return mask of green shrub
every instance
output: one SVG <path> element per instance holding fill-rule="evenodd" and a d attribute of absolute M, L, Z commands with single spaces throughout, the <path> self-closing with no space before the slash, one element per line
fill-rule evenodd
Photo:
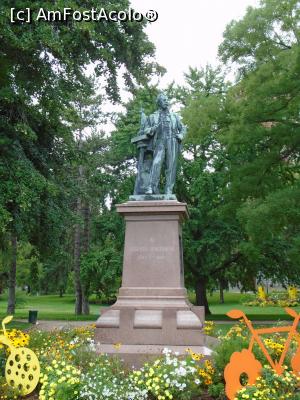
<path fill-rule="evenodd" d="M 255 384 L 251 386 L 247 386 L 243 388 L 237 393 L 236 398 L 238 400 L 250 399 L 271 400 L 300 399 L 299 392 L 297 392 L 297 386 L 299 383 L 300 379 L 298 378 L 291 372 L 286 369 L 281 375 L 276 374 L 272 368 L 266 365 L 261 372 L 261 376 L 257 379 Z"/>
<path fill-rule="evenodd" d="M 208 390 L 208 394 L 217 400 L 226 400 L 225 389 L 224 383 L 220 382 L 218 383 L 213 383 L 209 386 Z"/>

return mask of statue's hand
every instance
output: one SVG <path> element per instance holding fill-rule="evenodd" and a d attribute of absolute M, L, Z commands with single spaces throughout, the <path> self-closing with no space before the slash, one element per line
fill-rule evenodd
<path fill-rule="evenodd" d="M 146 128 L 144 131 L 145 134 L 149 137 L 151 137 L 153 135 L 152 130 L 151 128 Z"/>
<path fill-rule="evenodd" d="M 150 127 L 145 129 L 145 131 L 146 135 L 152 137 L 155 133 L 158 127 L 157 125 Z"/>
<path fill-rule="evenodd" d="M 181 134 L 177 134 L 176 137 L 179 142 L 181 142 L 183 138 L 183 135 Z"/>

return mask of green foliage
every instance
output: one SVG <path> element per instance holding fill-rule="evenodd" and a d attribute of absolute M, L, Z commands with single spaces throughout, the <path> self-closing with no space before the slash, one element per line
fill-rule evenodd
<path fill-rule="evenodd" d="M 39 291 L 39 279 L 42 267 L 41 263 L 39 261 L 39 256 L 36 251 L 34 247 L 27 242 L 20 242 L 19 245 L 17 259 L 17 263 L 19 266 L 17 273 L 17 285 L 23 288 L 27 287 L 27 292 L 35 294 Z"/>
<path fill-rule="evenodd" d="M 52 293 L 58 293 L 61 295 L 65 293 L 67 288 L 68 279 L 68 275 L 70 271 L 71 267 L 70 266 L 71 262 L 69 253 L 62 250 L 54 253 L 51 257 L 49 256 L 46 261 L 40 274 L 40 278 L 39 282 L 41 291 L 41 293 L 45 294 Z"/>
<path fill-rule="evenodd" d="M 297 0 L 285 0 L 281 1 L 275 0 L 263 0 L 259 8 L 248 7 L 246 15 L 239 21 L 232 21 L 227 27 L 224 34 L 225 39 L 220 47 L 220 54 L 224 61 L 232 61 L 237 62 L 246 69 L 254 69 L 258 64 L 262 64 L 266 61 L 276 57 L 283 52 L 288 52 L 299 38 L 299 26 L 296 24 L 299 19 L 299 10 Z"/>
<path fill-rule="evenodd" d="M 225 393 L 225 389 L 224 384 L 220 382 L 220 383 L 213 384 L 209 386 L 208 390 L 208 394 L 212 396 L 214 399 L 219 400 L 225 400 L 226 398 Z"/>
<path fill-rule="evenodd" d="M 147 86 L 146 87 L 137 89 L 133 91 L 133 98 L 126 103 L 124 112 L 119 114 L 116 119 L 116 129 L 112 132 L 111 141 L 111 147 L 109 163 L 118 169 L 114 172 L 122 178 L 122 171 L 128 171 L 132 163 L 132 159 L 135 155 L 136 151 L 135 145 L 131 144 L 131 139 L 138 134 L 140 127 L 140 112 L 142 107 L 146 115 L 148 115 L 154 112 L 156 108 L 156 98 L 159 92 L 158 87 Z"/>
<path fill-rule="evenodd" d="M 103 23 L 95 22 L 42 23 L 33 19 L 32 24 L 11 24 L 9 16 L 11 4 L 5 0 L 0 5 L 0 33 L 1 39 L 0 70 L 0 237 L 6 265 L 0 267 L 0 287 L 6 284 L 5 268 L 11 266 L 10 242 L 12 233 L 17 239 L 36 247 L 40 259 L 31 265 L 31 270 L 18 276 L 21 284 L 27 278 L 36 284 L 40 260 L 44 266 L 41 276 L 41 282 L 44 290 L 54 290 L 50 283 L 57 279 L 60 291 L 64 292 L 70 267 L 70 255 L 72 251 L 72 230 L 77 218 L 74 214 L 74 199 L 79 196 L 86 202 L 90 201 L 95 209 L 99 210 L 98 195 L 103 206 L 108 195 L 108 187 L 111 183 L 107 174 L 100 175 L 106 143 L 102 136 L 95 133 L 92 138 L 86 141 L 84 149 L 78 149 L 75 136 L 81 135 L 85 128 L 95 128 L 97 121 L 104 116 L 100 109 L 105 98 L 114 102 L 119 101 L 119 85 L 117 81 L 121 69 L 125 86 L 130 90 L 137 84 L 144 84 L 153 73 L 163 73 L 162 69 L 153 61 L 154 47 L 144 32 L 146 22 Z M 97 8 L 98 3 L 94 1 L 84 4 L 76 0 L 64 2 L 57 0 L 51 5 L 56 9 L 68 7 L 82 11 L 86 8 Z M 128 0 L 122 0 L 117 3 L 110 1 L 105 2 L 105 9 L 123 10 L 129 7 Z M 85 184 L 76 177 L 79 165 L 84 165 L 88 179 Z M 50 8 L 47 1 L 30 3 L 31 12 L 35 13 L 39 8 Z M 23 0 L 16 5 L 23 10 L 29 5 Z M 14 275 L 9 283 L 13 289 Z M 101 97 L 95 94 L 96 90 L 101 91 Z M 89 76 L 85 71 L 91 66 Z M 101 190 L 99 183 L 106 184 Z M 94 190 L 97 183 L 99 190 Z"/>
<path fill-rule="evenodd" d="M 108 236 L 102 246 L 96 246 L 93 248 L 86 254 L 82 256 L 81 265 L 81 276 L 82 282 L 89 285 L 90 291 L 98 293 L 96 294 L 105 301 L 113 299 L 116 295 L 117 291 L 120 286 L 121 280 L 121 267 L 122 258 L 114 243 L 114 241 L 111 236 Z"/>
<path fill-rule="evenodd" d="M 6 352 L 6 350 L 3 346 L 0 350 L 0 376 L 4 376 L 5 372 L 5 366 L 7 357 Z"/>
<path fill-rule="evenodd" d="M 229 161 L 225 178 L 227 190 L 224 194 L 225 203 L 232 204 L 230 211 L 235 212 L 248 240 L 247 247 L 248 255 L 256 253 L 260 255 L 260 271 L 262 275 L 283 282 L 298 282 L 299 228 L 299 108 L 300 103 L 299 68 L 299 28 L 296 24 L 299 11 L 295 1 L 264 0 L 260 8 L 254 9 L 250 8 L 242 21 L 230 23 L 224 35 L 225 39 L 219 50 L 225 60 L 239 60 L 243 70 L 239 83 L 229 91 L 227 102 L 231 115 L 230 127 L 222 132 L 221 142 L 227 149 Z"/>
<path fill-rule="evenodd" d="M 192 69 L 187 73 L 185 86 L 176 90 L 178 98 L 184 106 L 182 115 L 189 129 L 185 144 L 185 158 L 182 162 L 177 186 L 179 197 L 188 203 L 191 217 L 184 230 L 185 246 L 185 259 L 188 281 L 199 282 L 200 292 L 204 293 L 206 284 L 212 287 L 227 286 L 228 282 L 241 285 L 245 289 L 253 288 L 253 277 L 266 278 L 283 283 L 299 282 L 299 151 L 300 147 L 299 122 L 300 90 L 299 81 L 299 27 L 297 23 L 299 12 L 296 1 L 264 0 L 258 8 L 249 8 L 243 19 L 229 23 L 219 50 L 224 62 L 239 64 L 239 75 L 235 85 L 230 86 L 225 81 L 220 68 Z"/>
<path fill-rule="evenodd" d="M 0 377 L 1 397 L 4 399 L 17 399 L 19 395 L 20 394 L 18 390 L 13 388 L 7 384 L 6 380 L 4 376 L 0 376 Z"/>
<path fill-rule="evenodd" d="M 222 340 L 220 344 L 215 348 L 214 361 L 214 365 L 217 372 L 215 376 L 215 382 L 219 383 L 221 380 L 223 383 L 223 373 L 224 369 L 229 362 L 232 354 L 236 351 L 240 351 L 243 349 L 248 348 L 249 343 L 247 338 L 239 336 L 235 336 L 229 340 Z"/>

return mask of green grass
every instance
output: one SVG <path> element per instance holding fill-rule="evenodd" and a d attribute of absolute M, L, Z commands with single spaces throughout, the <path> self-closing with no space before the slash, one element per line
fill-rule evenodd
<path fill-rule="evenodd" d="M 90 306 L 90 315 L 75 316 L 74 313 L 75 303 L 75 299 L 73 295 L 67 295 L 60 297 L 57 295 L 29 296 L 22 292 L 17 292 L 17 303 L 15 315 L 15 319 L 28 319 L 28 310 L 38 310 L 38 320 L 65 320 L 69 321 L 76 320 L 89 320 L 96 321 L 100 314 L 100 306 L 92 304 Z M 6 316 L 7 298 L 5 294 L 0 297 L 0 319 Z"/>

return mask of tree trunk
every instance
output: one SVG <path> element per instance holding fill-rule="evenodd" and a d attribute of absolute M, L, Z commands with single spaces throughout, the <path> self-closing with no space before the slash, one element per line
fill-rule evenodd
<path fill-rule="evenodd" d="M 205 315 L 210 315 L 211 313 L 208 303 L 206 291 L 206 286 L 207 282 L 206 278 L 198 278 L 196 282 L 196 304 L 199 306 L 204 306 L 205 310 Z"/>
<path fill-rule="evenodd" d="M 224 304 L 224 281 L 221 277 L 219 280 L 220 296 L 220 304 Z"/>
<path fill-rule="evenodd" d="M 82 208 L 83 221 L 84 223 L 83 229 L 82 242 L 83 252 L 86 253 L 89 251 L 90 235 L 90 208 L 88 203 L 87 200 Z"/>
<path fill-rule="evenodd" d="M 83 291 L 82 302 L 82 308 L 83 314 L 88 315 L 90 314 L 90 309 L 88 300 L 88 296 L 86 292 L 85 294 Z"/>
<path fill-rule="evenodd" d="M 88 202 L 82 202 L 81 196 L 78 196 L 77 201 L 77 206 L 76 208 L 77 216 L 83 218 L 83 232 L 79 223 L 75 227 L 74 250 L 74 264 L 75 286 L 75 314 L 78 315 L 83 313 L 85 314 L 89 314 L 88 293 L 88 288 L 83 285 L 81 281 L 80 270 L 81 269 L 80 262 L 80 258 L 83 253 L 87 253 L 89 249 L 90 223 L 89 224 L 90 216 L 90 211 Z M 78 182 L 79 186 L 85 185 L 84 173 L 84 169 L 83 165 L 79 165 L 78 172 Z M 80 132 L 79 136 L 78 145 L 80 151 L 82 148 L 82 132 Z"/>
<path fill-rule="evenodd" d="M 7 315 L 11 315 L 15 313 L 16 295 L 16 279 L 17 257 L 17 237 L 15 233 L 12 233 L 11 240 L 12 251 L 12 255 L 9 273 L 8 286 L 8 296 Z"/>
<path fill-rule="evenodd" d="M 82 290 L 80 276 L 80 267 L 81 245 L 81 229 L 80 224 L 78 221 L 75 226 L 74 239 L 74 270 L 75 292 L 75 315 L 82 315 Z M 76 207 L 77 215 L 79 217 L 81 209 L 81 200 L 78 195 Z"/>
<path fill-rule="evenodd" d="M 82 210 L 83 219 L 84 225 L 83 225 L 82 246 L 83 244 L 82 249 L 85 254 L 89 251 L 90 235 L 90 208 L 88 202 L 86 201 Z M 90 314 L 89 301 L 88 303 L 89 291 L 89 286 L 86 282 L 86 284 L 82 284 L 82 308 L 83 314 L 88 315 Z"/>

